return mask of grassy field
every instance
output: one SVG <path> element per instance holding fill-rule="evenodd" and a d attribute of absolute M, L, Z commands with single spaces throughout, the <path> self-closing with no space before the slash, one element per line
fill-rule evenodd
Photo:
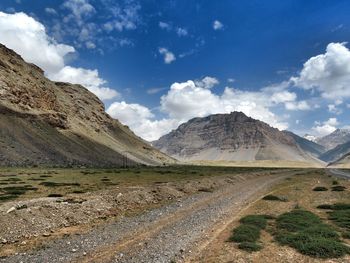
<path fill-rule="evenodd" d="M 40 197 L 56 197 L 74 193 L 76 194 L 100 190 L 117 186 L 140 186 L 150 184 L 155 184 L 200 178 L 211 176 L 215 176 L 229 174 L 248 173 L 274 170 L 279 171 L 278 169 L 264 168 L 225 167 L 187 166 L 174 166 L 170 167 L 144 167 L 125 169 L 57 169 L 35 168 L 0 168 L 0 203 L 2 202 Z"/>

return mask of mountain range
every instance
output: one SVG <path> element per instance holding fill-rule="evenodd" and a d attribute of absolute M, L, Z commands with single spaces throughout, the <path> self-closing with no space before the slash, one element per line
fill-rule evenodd
<path fill-rule="evenodd" d="M 345 130 L 338 130 L 324 138 L 318 139 L 322 144 L 303 138 L 289 131 L 280 131 L 263 122 L 254 119 L 247 116 L 241 112 L 233 112 L 230 114 L 216 114 L 201 118 L 195 118 L 181 125 L 176 129 L 152 143 L 154 146 L 169 155 L 177 159 L 184 161 L 232 161 L 236 162 L 247 161 L 265 161 L 269 160 L 277 163 L 283 161 L 305 163 L 316 165 L 324 165 L 331 162 L 336 166 L 336 161 L 346 154 L 350 152 L 350 139 L 346 143 L 349 133 Z"/>
<path fill-rule="evenodd" d="M 35 65 L 25 62 L 18 54 L 0 44 L 0 166 L 9 166 L 41 165 L 58 166 L 85 166 L 104 167 L 141 164 L 150 165 L 160 165 L 166 163 L 174 163 L 173 159 L 155 149 L 136 135 L 127 127 L 105 113 L 104 104 L 93 94 L 84 87 L 67 83 L 53 82 L 46 78 L 43 71 Z"/>
<path fill-rule="evenodd" d="M 50 81 L 39 67 L 26 62 L 13 51 L 0 44 L 0 166 L 28 166 L 32 165 L 68 167 L 86 166 L 91 167 L 110 167 L 130 165 L 160 165 L 177 163 L 176 159 L 188 162 L 201 161 L 249 162 L 270 161 L 274 164 L 282 162 L 291 162 L 307 164 L 314 166 L 323 166 L 328 163 L 333 166 L 347 167 L 350 162 L 350 130 L 340 129 L 322 138 L 307 137 L 303 138 L 289 131 L 281 131 L 263 122 L 247 116 L 241 112 L 233 112 L 229 114 L 216 114 L 205 117 L 192 119 L 150 144 L 134 134 L 130 129 L 108 115 L 105 111 L 104 104 L 93 94 L 81 85 Z"/>

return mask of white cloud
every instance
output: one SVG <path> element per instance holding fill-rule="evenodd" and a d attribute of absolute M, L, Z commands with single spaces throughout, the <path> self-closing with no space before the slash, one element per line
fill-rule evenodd
<path fill-rule="evenodd" d="M 350 50 L 344 45 L 347 43 L 331 43 L 327 46 L 326 53 L 310 58 L 304 65 L 302 70 L 298 76 L 290 79 L 297 86 L 306 89 L 311 89 L 316 90 L 320 93 L 322 97 L 335 100 L 341 98 L 350 97 Z"/>
<path fill-rule="evenodd" d="M 176 60 L 176 59 L 175 55 L 166 48 L 159 48 L 159 50 L 158 50 L 160 54 L 164 56 L 164 62 L 167 64 L 169 64 Z"/>
<path fill-rule="evenodd" d="M 187 36 L 188 35 L 188 31 L 184 28 L 180 28 L 180 27 L 176 29 L 176 31 L 177 35 L 181 37 L 182 36 Z"/>
<path fill-rule="evenodd" d="M 53 15 L 57 15 L 57 13 L 55 9 L 53 8 L 51 8 L 47 7 L 46 9 L 45 7 L 45 12 L 48 14 Z"/>
<path fill-rule="evenodd" d="M 234 83 L 235 81 L 235 79 L 233 78 L 228 78 L 227 81 L 229 83 Z"/>
<path fill-rule="evenodd" d="M 224 26 L 223 25 L 219 20 L 215 20 L 213 23 L 213 29 L 216 30 L 222 30 Z"/>
<path fill-rule="evenodd" d="M 54 74 L 49 74 L 50 79 L 57 81 L 67 82 L 75 84 L 80 84 L 87 88 L 102 100 L 106 100 L 118 97 L 119 94 L 114 90 L 104 86 L 106 83 L 106 81 L 99 77 L 99 74 L 97 70 L 92 70 L 80 68 L 77 68 L 69 66 L 66 66 Z"/>
<path fill-rule="evenodd" d="M 0 42 L 18 53 L 27 61 L 35 64 L 42 68 L 48 77 L 57 81 L 71 81 L 75 83 L 83 85 L 102 99 L 110 99 L 117 96 L 117 92 L 105 86 L 106 81 L 100 78 L 97 70 L 78 68 L 67 66 L 64 59 L 67 54 L 75 52 L 75 49 L 71 46 L 57 43 L 53 38 L 49 37 L 46 33 L 45 27 L 37 21 L 24 13 L 8 14 L 0 12 Z"/>
<path fill-rule="evenodd" d="M 168 31 L 172 29 L 172 26 L 169 24 L 165 22 L 160 21 L 159 24 L 158 24 L 161 29 L 163 29 L 168 30 Z"/>
<path fill-rule="evenodd" d="M 168 88 L 163 87 L 161 88 L 152 88 L 147 90 L 147 93 L 150 94 L 155 94 L 167 89 Z"/>
<path fill-rule="evenodd" d="M 286 102 L 285 105 L 286 109 L 289 110 L 294 111 L 299 110 L 303 111 L 307 110 L 311 110 L 311 106 L 309 105 L 307 101 L 297 101 L 299 102 L 295 101 L 297 102 Z"/>
<path fill-rule="evenodd" d="M 335 131 L 338 128 L 336 128 L 339 124 L 338 120 L 335 118 L 331 118 L 321 124 L 320 122 L 315 122 L 316 127 L 315 125 L 312 129 L 316 132 L 318 136 L 325 136 Z"/>
<path fill-rule="evenodd" d="M 329 104 L 328 107 L 328 111 L 330 112 L 338 115 L 342 113 L 342 110 L 338 108 L 337 107 L 337 106 L 333 104 Z"/>
<path fill-rule="evenodd" d="M 218 79 L 217 79 L 213 77 L 206 76 L 205 78 L 204 76 L 204 78 L 200 80 L 196 80 L 195 83 L 198 87 L 204 88 L 206 89 L 210 89 L 215 86 L 219 84 L 219 83 Z"/>
<path fill-rule="evenodd" d="M 18 53 L 26 60 L 39 66 L 49 73 L 52 72 L 56 72 L 64 66 L 64 57 L 69 53 L 75 52 L 75 49 L 71 46 L 56 43 L 52 38 L 48 37 L 45 31 L 45 27 L 40 23 L 35 20 L 24 13 L 8 14 L 0 12 L 0 42 Z"/>
<path fill-rule="evenodd" d="M 152 112 L 147 108 L 141 105 L 137 104 L 128 104 L 124 102 L 116 102 L 111 104 L 107 111 L 112 117 L 118 119 L 124 124 L 128 125 L 137 135 L 149 141 L 153 141 L 158 139 L 162 135 L 177 127 L 180 123 L 176 120 L 170 119 L 154 120 L 154 116 Z"/>
<path fill-rule="evenodd" d="M 216 95 L 211 90 L 206 87 L 200 87 L 193 81 L 190 80 L 182 83 L 174 83 L 167 94 L 161 97 L 161 110 L 172 118 L 182 121 L 182 122 L 194 117 L 201 117 L 216 113 L 229 113 L 233 111 L 241 111 L 252 117 L 266 122 L 275 127 L 282 129 L 287 129 L 287 124 L 280 121 L 276 115 L 272 113 L 269 109 L 272 105 L 269 100 L 270 94 L 266 94 L 262 92 L 250 92 L 237 90 L 227 87 L 222 95 Z"/>
<path fill-rule="evenodd" d="M 87 17 L 96 12 L 95 8 L 90 4 L 88 0 L 67 0 L 61 5 L 71 11 L 71 15 L 65 18 L 68 20 L 73 19 L 80 25 L 84 23 L 84 22 L 83 18 Z"/>

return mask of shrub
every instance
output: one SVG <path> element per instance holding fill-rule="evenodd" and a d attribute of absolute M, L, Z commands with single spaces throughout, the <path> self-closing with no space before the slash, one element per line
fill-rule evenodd
<path fill-rule="evenodd" d="M 321 219 L 312 213 L 308 211 L 300 210 L 293 210 L 293 211 L 280 215 L 277 219 L 277 228 L 292 232 L 303 230 L 314 225 L 315 224 L 319 224 L 322 222 Z"/>
<path fill-rule="evenodd" d="M 248 225 L 241 225 L 239 226 L 233 230 L 233 232 L 230 238 L 229 237 L 229 241 L 240 243 L 241 242 L 256 242 L 260 237 L 260 229 L 254 226 Z"/>
<path fill-rule="evenodd" d="M 350 230 L 350 209 L 346 210 L 336 210 L 329 213 L 329 219 L 333 221 L 336 225 L 342 228 L 346 228 L 346 229 Z"/>
<path fill-rule="evenodd" d="M 63 195 L 62 194 L 58 194 L 52 193 L 54 194 L 49 194 L 48 197 L 63 197 Z"/>
<path fill-rule="evenodd" d="M 322 186 L 318 186 L 318 187 L 313 188 L 313 191 L 328 191 L 328 188 Z"/>
<path fill-rule="evenodd" d="M 274 201 L 280 201 L 285 202 L 288 200 L 285 198 L 280 197 L 273 195 L 267 195 L 262 198 L 263 200 Z"/>
<path fill-rule="evenodd" d="M 346 239 L 350 239 L 350 232 L 348 231 L 342 233 L 342 237 Z"/>
<path fill-rule="evenodd" d="M 302 254 L 319 258 L 336 258 L 341 257 L 350 252 L 347 246 L 340 242 L 338 233 L 330 226 L 322 223 L 321 219 L 311 212 L 302 210 L 293 210 L 293 211 L 283 214 L 277 218 L 277 229 L 275 237 L 278 242 L 283 245 L 287 245 L 294 248 Z"/>
<path fill-rule="evenodd" d="M 240 219 L 240 223 L 247 225 L 251 225 L 256 227 L 260 229 L 265 229 L 267 224 L 267 220 L 264 215 L 249 215 Z"/>
<path fill-rule="evenodd" d="M 316 207 L 319 209 L 325 209 L 329 210 L 333 209 L 333 205 L 327 204 L 323 204 Z"/>
<path fill-rule="evenodd" d="M 262 249 L 262 246 L 259 244 L 252 242 L 243 242 L 238 245 L 238 248 L 248 252 L 254 252 L 258 251 Z"/>
<path fill-rule="evenodd" d="M 334 185 L 338 185 L 340 183 L 336 180 L 333 180 L 332 183 Z"/>
<path fill-rule="evenodd" d="M 346 187 L 342 186 L 334 186 L 333 188 L 332 186 L 332 191 L 343 191 L 347 188 Z"/>

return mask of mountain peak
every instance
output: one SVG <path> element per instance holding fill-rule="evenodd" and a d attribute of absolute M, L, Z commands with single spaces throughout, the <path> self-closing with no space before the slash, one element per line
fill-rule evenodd
<path fill-rule="evenodd" d="M 288 133 L 280 131 L 263 122 L 247 116 L 241 112 L 232 112 L 228 114 L 216 114 L 201 118 L 195 118 L 183 124 L 177 129 L 162 137 L 152 145 L 172 156 L 181 160 L 213 160 L 236 161 L 273 160 L 284 160 L 303 161 L 308 158 L 297 146 L 295 138 Z"/>

